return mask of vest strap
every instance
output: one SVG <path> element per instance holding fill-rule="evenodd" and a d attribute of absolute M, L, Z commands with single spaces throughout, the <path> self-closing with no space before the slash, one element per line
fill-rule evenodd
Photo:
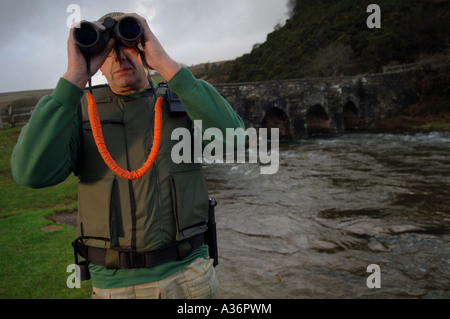
<path fill-rule="evenodd" d="M 192 237 L 182 241 L 169 244 L 155 250 L 141 253 L 124 251 L 119 251 L 111 249 L 104 249 L 95 247 L 87 246 L 87 254 L 89 263 L 97 265 L 103 266 L 109 269 L 127 269 L 153 267 L 169 261 L 177 260 L 181 260 L 188 256 L 192 251 L 200 247 L 204 242 L 204 233 L 201 233 Z M 188 247 L 191 249 L 186 249 Z"/>

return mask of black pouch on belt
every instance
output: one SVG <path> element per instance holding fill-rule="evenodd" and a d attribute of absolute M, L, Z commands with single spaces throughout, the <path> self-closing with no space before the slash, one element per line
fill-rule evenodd
<path fill-rule="evenodd" d="M 91 278 L 88 266 L 89 266 L 89 262 L 87 261 L 87 248 L 83 243 L 81 238 L 77 238 L 73 243 L 72 241 L 72 245 L 74 249 L 74 253 L 76 269 L 76 274 L 77 278 L 81 281 L 89 280 Z M 78 255 L 86 259 L 86 260 L 79 261 L 78 259 Z"/>
<path fill-rule="evenodd" d="M 213 199 L 209 199 L 209 216 L 207 226 L 208 228 L 205 234 L 205 243 L 208 245 L 209 249 L 209 255 L 214 261 L 213 265 L 214 267 L 218 265 L 218 254 L 217 235 L 215 217 L 215 207 L 218 203 Z"/>

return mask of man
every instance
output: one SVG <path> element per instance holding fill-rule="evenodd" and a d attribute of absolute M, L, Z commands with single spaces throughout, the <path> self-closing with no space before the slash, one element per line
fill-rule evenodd
<path fill-rule="evenodd" d="M 100 156 L 93 138 L 83 89 L 89 79 L 85 56 L 75 43 L 72 29 L 68 41 L 68 68 L 51 95 L 43 97 L 36 107 L 28 124 L 23 128 L 11 158 L 13 176 L 19 184 L 34 188 L 48 187 L 63 182 L 73 171 L 79 178 L 78 243 L 88 260 L 93 289 L 92 298 L 215 298 L 218 293 L 218 284 L 212 262 L 208 255 L 208 246 L 202 242 L 208 216 L 208 194 L 200 163 L 174 163 L 171 158 L 171 149 L 178 141 L 171 141 L 171 132 L 178 127 L 192 127 L 193 120 L 202 120 L 202 128 L 217 127 L 225 133 L 226 128 L 243 128 L 242 120 L 212 86 L 203 81 L 195 79 L 189 71 L 170 58 L 158 41 L 143 18 L 135 14 L 128 14 L 139 20 L 144 28 L 141 43 L 143 55 L 149 66 L 163 76 L 171 90 L 179 96 L 188 116 L 173 115 L 170 111 L 166 100 L 162 106 L 162 136 L 158 155 L 150 171 L 138 180 L 127 180 L 113 173 Z M 153 146 L 155 94 L 137 49 L 116 45 L 115 39 L 111 37 L 105 50 L 90 57 L 90 73 L 94 74 L 99 68 L 108 80 L 108 86 L 93 89 L 106 145 L 111 155 L 123 169 L 136 170 L 144 163 Z M 110 13 L 101 18 L 99 22 L 110 16 L 118 22 L 124 13 Z M 104 26 L 97 22 L 98 27 L 103 30 Z"/>

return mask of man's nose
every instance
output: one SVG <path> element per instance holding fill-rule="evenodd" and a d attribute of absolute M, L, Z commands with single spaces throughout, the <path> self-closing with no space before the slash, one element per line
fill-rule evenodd
<path fill-rule="evenodd" d="M 114 54 L 115 60 L 120 61 L 118 60 L 123 60 L 125 58 L 125 54 L 121 51 L 121 48 L 119 44 L 117 43 L 116 43 L 114 51 Z"/>

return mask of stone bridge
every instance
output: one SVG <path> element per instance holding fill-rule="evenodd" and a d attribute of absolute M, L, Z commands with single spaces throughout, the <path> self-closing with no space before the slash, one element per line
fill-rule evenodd
<path fill-rule="evenodd" d="M 375 120 L 394 116 L 417 99 L 414 87 L 414 79 L 420 74 L 413 71 L 407 72 L 325 78 L 302 79 L 230 84 L 216 84 L 216 88 L 242 118 L 246 126 L 256 128 L 265 127 L 269 128 L 276 127 L 280 129 L 280 139 L 297 139 L 324 134 L 337 134 L 351 130 L 364 130 Z"/>

